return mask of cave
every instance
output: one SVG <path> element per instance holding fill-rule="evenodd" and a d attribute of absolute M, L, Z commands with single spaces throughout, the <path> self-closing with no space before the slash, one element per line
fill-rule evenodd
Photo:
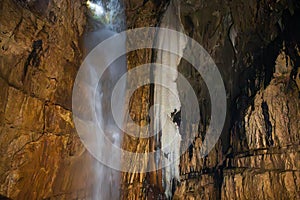
<path fill-rule="evenodd" d="M 270 199 L 279 200 L 300 199 L 300 2 L 296 0 L 209 0 L 0 0 L 0 199 L 24 200 L 39 199 L 89 199 L 93 200 L 120 199 L 172 199 L 215 200 Z"/>

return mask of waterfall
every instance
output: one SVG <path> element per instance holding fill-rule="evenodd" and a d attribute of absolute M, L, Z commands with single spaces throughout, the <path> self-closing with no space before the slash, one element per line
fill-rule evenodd
<path fill-rule="evenodd" d="M 167 163 L 172 163 L 172 165 L 168 166 L 163 169 L 163 184 L 166 196 L 171 198 L 172 194 L 173 183 L 180 180 L 179 173 L 179 161 L 181 136 L 179 133 L 179 128 L 177 124 L 173 122 L 172 115 L 181 110 L 181 106 L 176 81 L 178 74 L 176 71 L 182 57 L 158 49 L 155 62 L 174 68 L 176 70 L 168 72 L 168 76 L 162 76 L 160 67 L 154 71 L 154 76 L 155 82 L 162 82 L 167 88 L 156 85 L 154 93 L 154 104 L 164 105 L 162 107 L 154 107 L 155 116 L 161 116 L 154 121 L 154 130 L 161 130 L 162 134 L 160 139 L 162 148 L 164 149 L 163 155 L 158 155 L 157 158 L 164 155 L 167 159 Z M 112 89 L 116 82 L 126 71 L 126 59 L 121 57 L 114 62 L 110 66 L 104 73 L 98 84 L 96 99 L 96 110 L 98 121 L 103 128 L 106 136 L 113 144 L 119 147 L 121 146 L 121 131 L 116 125 L 113 119 L 110 106 Z M 92 24 L 92 30 L 87 32 L 84 38 L 84 45 L 88 53 L 98 44 L 107 38 L 113 36 L 117 31 L 122 29 L 124 19 L 119 19 L 121 15 L 116 15 L 119 11 L 120 7 L 116 2 L 118 0 L 111 0 L 104 3 L 99 1 L 87 1 L 91 11 L 92 21 L 95 25 Z M 94 193 L 94 199 L 118 199 L 120 194 L 120 173 L 103 165 L 98 161 L 94 167 L 96 175 L 96 181 Z M 172 29 L 183 33 L 183 28 L 180 21 L 178 3 L 177 1 L 172 0 L 169 5 L 162 19 L 160 27 Z M 187 38 L 173 38 L 163 32 L 158 31 L 156 39 L 156 47 L 161 47 L 167 44 L 172 48 L 176 48 L 179 52 L 183 52 L 187 44 Z M 107 160 L 111 159 L 116 164 L 121 165 L 120 160 L 121 155 L 109 155 L 111 151 L 104 142 L 102 135 L 97 138 L 86 138 L 91 143 L 95 143 L 97 151 L 107 156 Z M 89 78 L 94 78 L 94 66 L 90 66 Z M 119 48 L 125 48 L 125 44 L 118 47 Z M 175 141 L 174 145 L 170 145 L 171 141 Z M 161 162 L 157 159 L 157 166 Z M 125 86 L 124 89 L 124 95 L 122 94 L 125 98 Z M 171 89 L 175 94 L 170 93 Z"/>
<path fill-rule="evenodd" d="M 179 133 L 179 128 L 177 124 L 173 122 L 172 118 L 175 113 L 180 111 L 181 107 L 176 81 L 178 74 L 174 71 L 177 71 L 177 67 L 180 63 L 181 57 L 165 51 L 157 51 L 156 62 L 173 68 L 176 70 L 169 72 L 168 77 L 164 76 L 161 76 L 160 67 L 154 73 L 154 79 L 158 80 L 168 86 L 168 88 L 160 87 L 159 85 L 155 85 L 154 100 L 154 104 L 163 105 L 163 109 L 158 108 L 154 108 L 155 112 L 155 116 L 169 116 L 165 119 L 156 119 L 154 126 L 154 130 L 161 130 L 162 133 L 161 138 L 161 148 L 165 149 L 162 156 L 165 156 L 172 165 L 168 166 L 163 169 L 163 184 L 166 196 L 170 198 L 172 195 L 173 182 L 180 181 L 179 172 L 179 159 L 178 159 L 180 152 L 181 135 Z M 160 27 L 172 29 L 182 33 L 184 30 L 180 21 L 179 13 L 179 6 L 178 1 L 172 0 L 169 5 L 167 10 L 164 15 L 161 22 Z M 158 31 L 157 39 L 158 47 L 168 44 L 171 48 L 180 50 L 177 52 L 183 52 L 187 44 L 187 39 L 173 38 Z M 174 140 L 176 145 L 168 145 Z M 170 88 L 173 91 L 177 91 L 177 94 L 172 94 Z"/>
<path fill-rule="evenodd" d="M 90 123 L 97 123 L 103 129 L 105 136 L 97 134 L 97 136 L 89 136 L 88 132 L 85 137 L 85 141 L 90 145 L 94 143 L 96 151 L 105 156 L 106 156 L 106 160 L 109 160 L 115 163 L 115 165 L 120 165 L 121 155 L 111 155 L 111 147 L 106 144 L 105 137 L 114 145 L 121 148 L 122 136 L 122 131 L 116 124 L 111 111 L 111 100 L 113 88 L 122 75 L 126 73 L 127 69 L 125 56 L 122 56 L 113 62 L 104 72 L 98 83 L 95 102 L 95 107 L 97 120 Z M 84 36 L 83 41 L 84 50 L 86 56 L 100 43 L 106 39 L 116 34 L 116 32 L 124 29 L 124 16 L 122 6 L 118 0 L 108 0 L 104 1 L 87 1 L 87 5 L 90 9 L 89 18 L 89 26 Z M 93 168 L 95 172 L 93 190 L 93 200 L 119 199 L 120 195 L 120 172 L 104 165 L 100 161 L 95 161 Z M 97 79 L 94 72 L 97 71 L 97 67 L 104 68 L 101 63 L 107 63 L 103 60 L 98 60 L 99 66 L 88 65 L 89 71 L 86 79 Z M 124 94 L 120 94 L 120 100 L 125 97 L 125 85 L 123 89 Z M 118 44 L 117 48 L 121 48 L 125 49 L 125 44 Z M 100 56 L 105 59 L 108 56 L 102 55 Z M 113 53 L 108 50 L 106 54 Z M 87 132 L 94 130 L 84 130 Z M 92 96 L 86 98 L 94 98 Z"/>

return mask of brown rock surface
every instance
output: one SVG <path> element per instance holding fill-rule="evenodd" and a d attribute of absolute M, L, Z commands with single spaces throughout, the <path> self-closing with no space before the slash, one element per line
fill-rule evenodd
<path fill-rule="evenodd" d="M 299 103 L 299 90 L 295 85 L 289 86 L 285 78 L 279 77 L 272 80 L 270 84 L 266 89 L 261 91 L 255 96 L 253 105 L 248 108 L 245 117 L 245 143 L 236 144 L 241 141 L 233 137 L 232 142 L 236 151 L 233 157 L 227 160 L 230 164 L 230 168 L 224 170 L 224 177 L 222 187 L 222 199 L 299 199 L 300 189 L 298 184 L 299 180 L 300 159 L 299 138 L 299 120 Z"/>
<path fill-rule="evenodd" d="M 0 194 L 13 199 L 80 199 L 89 195 L 92 177 L 89 164 L 93 160 L 81 143 L 75 131 L 71 111 L 71 99 L 72 87 L 76 72 L 80 64 L 80 50 L 78 46 L 79 37 L 83 32 L 83 28 L 85 23 L 84 6 L 80 0 L 71 0 L 25 1 L 2 0 L 0 4 L 0 89 L 1 98 L 0 105 L 0 160 Z"/>
<path fill-rule="evenodd" d="M 182 155 L 180 165 L 181 181 L 174 190 L 174 199 L 299 199 L 299 193 L 299 90 L 298 82 L 299 54 L 294 53 L 297 44 L 299 48 L 298 29 L 295 22 L 299 19 L 299 5 L 294 1 L 215 1 L 180 1 L 181 11 L 181 21 L 187 34 L 198 42 L 211 54 L 223 77 L 227 92 L 228 100 L 228 107 L 227 120 L 221 138 L 213 150 L 205 158 L 201 158 L 199 154 L 202 143 L 209 120 L 210 110 L 209 98 L 205 84 L 201 78 L 184 59 L 178 67 L 179 71 L 187 77 L 198 96 L 201 115 L 200 129 L 196 123 L 190 127 L 180 127 L 184 139 L 196 131 L 198 134 L 190 148 Z M 126 185 L 130 183 L 127 189 L 123 187 L 124 197 L 130 199 L 147 198 L 148 184 L 141 184 L 145 177 L 148 181 L 152 179 L 154 185 L 161 186 L 161 172 L 157 171 L 148 175 L 126 174 L 122 183 Z M 129 28 L 150 25 L 147 16 L 153 16 L 152 11 L 148 9 L 153 1 L 146 1 L 146 6 L 128 0 L 127 8 L 127 23 Z M 141 125 L 147 114 L 144 110 L 150 106 L 141 107 L 141 102 L 151 104 L 151 95 L 147 92 L 137 92 L 132 99 L 131 115 Z M 151 143 L 146 140 L 135 140 L 130 142 L 126 137 L 124 145 L 131 150 L 141 152 L 151 151 Z M 138 60 L 145 62 L 150 60 L 142 50 L 128 57 L 129 67 L 139 64 Z M 284 52 L 289 62 L 281 61 L 289 66 L 283 66 L 278 72 L 275 59 Z M 144 165 L 149 164 L 154 161 L 145 161 Z M 190 116 L 181 116 L 187 120 Z"/>
<path fill-rule="evenodd" d="M 218 143 L 205 159 L 199 158 L 199 147 L 203 138 L 201 126 L 198 135 L 191 147 L 181 158 L 181 169 L 182 179 L 174 194 L 174 199 L 299 199 L 299 188 L 297 184 L 299 173 L 299 119 L 299 90 L 291 73 L 299 67 L 299 55 L 292 54 L 295 44 L 299 44 L 299 39 L 292 38 L 285 32 L 295 30 L 294 35 L 300 31 L 295 27 L 291 28 L 289 23 L 293 24 L 293 18 L 288 18 L 291 22 L 284 21 L 286 28 L 282 33 L 277 27 L 280 20 L 287 20 L 285 15 L 293 3 L 266 1 L 259 2 L 251 1 L 246 4 L 235 1 L 226 2 L 210 1 L 206 3 L 199 3 L 191 1 L 182 1 L 182 17 L 187 33 L 205 47 L 212 56 L 223 76 L 228 94 L 229 107 L 227 120 L 221 137 Z M 208 120 L 204 120 L 209 114 L 206 104 L 203 85 L 195 73 L 185 61 L 178 67 L 189 79 L 195 90 L 200 95 L 199 102 L 202 120 L 200 124 L 206 128 Z M 276 70 L 276 59 L 284 51 L 294 58 L 292 69 L 289 56 L 281 63 L 288 63 L 281 68 L 288 73 L 273 74 Z M 282 44 L 282 40 L 286 40 L 290 48 L 287 52 Z M 190 134 L 190 129 L 184 129 L 183 134 Z M 295 14 L 294 19 L 300 16 Z"/>
<path fill-rule="evenodd" d="M 166 7 L 166 1 L 145 1 L 146 5 L 143 5 L 143 1 L 135 0 L 133 1 L 125 1 L 125 11 L 127 18 L 127 28 L 152 27 L 157 26 L 160 15 Z M 137 89 L 134 93 L 130 100 L 130 116 L 134 122 L 141 126 L 147 125 L 149 123 L 147 120 L 149 115 L 148 111 L 152 103 L 151 89 L 150 84 Z M 158 194 L 152 194 L 154 191 L 145 189 L 146 181 L 148 184 L 149 175 L 146 179 L 146 173 L 123 173 L 122 178 L 122 199 L 145 199 L 151 196 L 155 196 Z M 140 152 L 140 153 L 153 151 L 152 138 L 148 139 L 134 138 L 126 134 L 123 140 L 123 149 L 133 152 Z M 137 66 L 142 65 L 147 63 L 151 63 L 153 56 L 153 51 L 150 49 L 143 49 L 128 53 L 127 58 L 128 59 L 127 66 L 129 70 Z M 159 193 L 163 193 L 161 186 L 161 182 L 157 179 L 157 172 L 150 173 L 149 185 L 156 185 L 159 189 L 155 191 Z M 146 160 L 142 163 L 145 167 L 152 163 Z M 128 83 L 128 87 L 134 87 L 130 81 Z M 146 33 L 145 38 L 148 38 L 147 34 L 153 35 L 154 33 Z M 132 169 L 136 168 L 135 164 L 131 164 Z M 147 41 L 150 45 L 155 41 Z M 140 74 L 135 77 L 139 78 Z M 128 124 L 128 128 L 132 125 Z M 134 79 L 133 83 L 137 81 Z M 149 192 L 142 192 L 147 190 Z M 135 131 L 139 133 L 139 130 Z M 141 163 L 135 163 L 138 165 Z"/>
<path fill-rule="evenodd" d="M 299 102 L 299 49 L 299 33 L 296 29 L 299 22 L 299 9 L 296 1 L 255 0 L 245 1 L 214 0 L 210 1 L 181 0 L 181 20 L 187 34 L 196 40 L 210 53 L 222 74 L 228 94 L 228 117 L 220 140 L 207 157 L 200 159 L 199 152 L 209 119 L 210 114 L 208 96 L 204 82 L 186 61 L 182 60 L 178 70 L 188 78 L 198 97 L 201 114 L 201 122 L 190 127 L 181 127 L 181 134 L 186 136 L 194 132 L 198 133 L 192 145 L 180 160 L 181 181 L 174 190 L 174 199 L 300 199 L 299 128 L 300 107 Z M 81 60 L 81 51 L 79 47 L 79 40 L 84 30 L 85 20 L 85 7 L 81 0 L 1 0 L 0 5 L 0 170 L 0 194 L 13 199 L 82 199 L 89 198 L 93 177 L 90 166 L 93 160 L 81 143 L 75 131 L 71 111 L 71 98 L 73 82 Z M 122 199 L 142 199 L 163 198 L 162 178 L 160 170 L 149 174 L 122 173 Z M 150 1 L 126 0 L 125 3 L 128 28 L 159 25 L 161 17 L 168 3 L 164 1 L 148 0 Z M 152 103 L 153 86 L 143 86 L 136 91 L 130 101 L 130 114 L 136 124 L 143 125 L 148 123 L 148 110 Z M 126 135 L 123 144 L 124 149 L 134 152 L 148 152 L 154 150 L 154 139 L 136 139 Z M 129 69 L 153 61 L 153 50 L 145 49 L 132 52 L 127 55 Z M 276 59 L 283 51 L 288 58 L 282 57 L 280 70 L 276 70 Z M 143 165 L 152 165 L 153 161 L 144 160 Z M 287 63 L 291 68 L 284 68 L 285 59 L 289 59 Z"/>

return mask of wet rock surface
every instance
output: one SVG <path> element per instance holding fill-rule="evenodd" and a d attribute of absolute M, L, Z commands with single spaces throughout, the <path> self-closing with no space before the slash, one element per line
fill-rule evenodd
<path fill-rule="evenodd" d="M 299 88 L 296 84 L 297 80 L 293 73 L 299 69 L 299 56 L 298 51 L 299 39 L 290 36 L 299 33 L 299 26 L 291 26 L 293 20 L 299 19 L 299 10 L 295 10 L 296 2 L 272 1 L 250 1 L 246 3 L 239 1 L 220 2 L 216 1 L 205 2 L 181 1 L 182 21 L 188 34 L 204 46 L 211 55 L 222 73 L 228 95 L 228 109 L 227 118 L 221 138 L 213 150 L 204 158 L 199 158 L 200 148 L 209 119 L 210 112 L 207 105 L 208 94 L 203 83 L 199 82 L 198 74 L 184 61 L 178 69 L 188 77 L 198 95 L 202 120 L 199 128 L 193 129 L 188 128 L 181 130 L 183 134 L 190 134 L 198 129 L 199 135 L 195 139 L 191 148 L 181 158 L 181 165 L 182 181 L 177 187 L 174 194 L 174 199 L 299 199 L 299 187 L 297 183 L 299 179 L 299 116 Z M 286 27 L 281 29 L 280 25 Z"/>
<path fill-rule="evenodd" d="M 0 107 L 0 160 L 0 194 L 13 199 L 76 199 L 88 196 L 92 177 L 88 163 L 93 160 L 81 143 L 77 135 L 72 121 L 71 104 L 72 85 L 80 63 L 81 51 L 78 44 L 80 35 L 83 33 L 85 21 L 83 2 L 79 1 L 42 0 L 32 1 L 2 0 L 0 4 L 1 15 L 0 20 L 0 92 L 1 96 Z"/>
<path fill-rule="evenodd" d="M 184 144 L 191 135 L 196 134 L 193 143 L 181 157 L 180 164 L 181 181 L 173 189 L 173 199 L 299 199 L 299 119 L 299 68 L 299 27 L 296 22 L 299 18 L 299 4 L 295 1 L 185 1 L 180 1 L 181 21 L 187 34 L 201 44 L 213 58 L 222 75 L 227 92 L 228 110 L 226 122 L 220 140 L 208 156 L 201 158 L 200 151 L 210 118 L 210 109 L 209 94 L 201 76 L 183 59 L 178 67 L 179 71 L 187 78 L 193 87 L 198 98 L 201 115 L 200 124 L 193 124 L 188 127 L 180 127 Z M 145 199 L 149 198 L 147 187 L 143 182 L 148 182 L 162 188 L 160 177 L 163 172 L 159 171 L 147 174 L 126 174 L 123 184 L 128 185 L 124 189 L 124 199 Z M 154 25 L 155 18 L 146 18 L 146 16 L 155 16 L 149 8 L 155 1 L 149 1 L 143 6 L 136 1 L 129 1 L 127 8 L 127 23 L 129 28 L 139 27 L 143 25 Z M 125 140 L 125 146 L 135 152 L 147 152 L 153 150 L 153 140 L 136 140 L 130 143 Z M 132 99 L 132 103 L 143 104 L 146 109 L 151 103 L 151 88 L 144 87 L 144 92 Z M 131 106 L 132 118 L 140 122 L 146 120 L 147 112 L 140 112 L 141 107 Z M 144 52 L 140 51 L 128 58 L 129 66 L 139 63 L 136 58 L 142 58 L 141 62 L 151 61 L 150 55 L 147 59 Z M 181 111 L 181 121 L 191 118 Z M 179 93 L 184 90 L 178 85 Z M 144 161 L 150 165 L 154 161 Z M 137 101 L 142 97 L 143 101 Z M 161 14 L 156 17 L 161 18 Z"/>
<path fill-rule="evenodd" d="M 152 173 L 123 173 L 122 178 L 121 199 L 147 199 L 145 198 L 153 199 L 162 198 L 164 197 L 160 173 L 162 171 L 156 171 Z M 167 1 L 146 1 L 134 0 L 132 1 L 125 1 L 125 10 L 127 27 L 128 29 L 146 27 L 153 27 L 159 24 L 160 15 L 163 13 L 167 5 Z M 140 126 L 144 126 L 149 124 L 149 109 L 153 102 L 153 88 L 149 85 L 145 85 L 136 90 L 130 99 L 129 106 L 129 110 L 130 116 L 134 122 Z M 123 139 L 123 147 L 126 151 L 141 153 L 150 152 L 154 151 L 154 138 L 136 138 L 126 134 Z M 127 67 L 130 69 L 153 61 L 154 53 L 151 49 L 143 49 L 127 53 Z M 134 83 L 138 80 L 143 81 L 137 73 L 137 80 L 133 80 L 132 83 L 128 80 L 128 88 L 135 87 Z M 148 164 L 153 164 L 154 161 L 148 161 L 146 160 L 142 162 L 142 166 L 146 169 Z M 140 130 L 132 130 L 132 124 L 127 124 L 129 130 L 139 133 Z M 148 38 L 148 34 L 153 36 L 155 32 L 148 32 L 150 33 L 145 33 L 144 38 Z M 135 169 L 140 163 L 131 164 L 132 169 Z M 147 40 L 148 44 L 153 45 L 154 41 Z M 144 72 L 149 74 L 149 70 Z M 137 36 L 136 38 L 141 38 L 141 36 Z M 137 42 L 135 41 L 126 41 L 129 42 Z M 124 163 L 127 164 L 125 159 Z"/>
<path fill-rule="evenodd" d="M 299 27 L 295 23 L 299 18 L 299 4 L 295 1 L 223 1 L 180 1 L 181 21 L 185 29 L 185 33 L 200 43 L 210 54 L 221 72 L 227 92 L 228 109 L 227 118 L 221 138 L 208 156 L 201 158 L 200 151 L 207 127 L 209 123 L 210 106 L 208 91 L 200 75 L 183 59 L 178 67 L 179 71 L 187 78 L 193 87 L 198 97 L 201 115 L 200 124 L 193 124 L 188 127 L 180 127 L 184 143 L 196 132 L 196 138 L 181 158 L 180 166 L 181 180 L 173 190 L 173 199 L 299 199 L 299 193 L 299 131 L 299 87 L 297 75 L 299 70 L 299 38 L 295 35 L 299 34 Z M 161 171 L 145 176 L 148 181 L 153 177 L 155 185 L 160 185 L 159 179 Z M 145 14 L 137 13 L 135 18 L 128 18 L 129 27 L 136 27 L 137 22 L 132 19 L 144 18 Z M 130 184 L 136 189 L 136 184 L 141 186 L 142 178 L 138 180 L 139 175 L 131 174 L 127 179 L 137 180 Z M 140 141 L 135 141 L 130 148 L 138 151 L 142 150 Z M 133 194 L 140 194 L 141 190 L 132 190 L 130 192 L 130 199 L 138 198 Z M 182 112 L 182 120 L 191 118 Z M 129 58 L 129 62 L 134 62 L 135 58 Z M 145 146 L 151 150 L 151 143 Z M 145 97 L 151 99 L 151 94 Z M 183 92 L 179 84 L 178 89 Z M 147 198 L 140 195 L 139 198 Z"/>
<path fill-rule="evenodd" d="M 210 54 L 219 68 L 225 83 L 228 99 L 228 109 L 227 120 L 220 140 L 207 157 L 201 158 L 199 153 L 209 120 L 210 110 L 209 96 L 201 76 L 183 59 L 177 69 L 189 79 L 198 97 L 201 114 L 201 122 L 190 127 L 180 127 L 183 139 L 196 132 L 197 136 L 190 147 L 180 160 L 180 170 L 181 180 L 173 189 L 173 199 L 300 199 L 299 130 L 299 92 L 300 86 L 299 63 L 299 6 L 297 1 L 278 1 L 272 0 L 258 1 L 202 1 L 184 0 L 179 2 L 181 7 L 181 21 L 185 29 L 185 33 L 200 43 Z M 0 138 L 0 194 L 11 199 L 89 199 L 93 177 L 89 164 L 93 161 L 79 140 L 72 121 L 71 98 L 73 82 L 81 61 L 80 38 L 84 31 L 85 19 L 85 6 L 81 0 L 1 0 L 0 5 Z M 122 199 L 164 199 L 161 176 L 162 170 L 146 174 L 122 173 Z M 132 28 L 159 25 L 162 14 L 168 5 L 167 1 L 144 1 L 132 0 L 125 2 L 127 21 L 127 28 Z M 153 86 L 143 86 L 136 91 L 130 101 L 130 114 L 134 122 L 140 125 L 150 123 L 148 110 L 152 103 Z M 134 152 L 147 152 L 154 151 L 155 144 L 154 139 L 138 139 L 125 135 L 123 145 L 124 149 Z M 127 55 L 129 69 L 153 61 L 154 51 L 147 49 L 132 52 Z M 144 166 L 151 165 L 154 161 L 144 160 Z M 182 119 L 189 119 L 182 111 Z"/>

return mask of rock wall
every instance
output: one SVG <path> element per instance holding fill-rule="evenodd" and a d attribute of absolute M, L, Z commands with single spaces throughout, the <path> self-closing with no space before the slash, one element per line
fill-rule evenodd
<path fill-rule="evenodd" d="M 92 177 L 89 165 L 92 159 L 82 145 L 77 135 L 72 121 L 71 102 L 72 86 L 77 70 L 80 65 L 81 53 L 79 46 L 79 37 L 84 32 L 85 18 L 85 8 L 81 0 L 46 0 L 24 1 L 2 0 L 0 4 L 0 89 L 0 160 L 0 194 L 13 199 L 79 199 L 88 195 Z"/>
<path fill-rule="evenodd" d="M 299 65 L 299 36 L 299 27 L 296 22 L 299 18 L 299 4 L 295 1 L 221 1 L 217 0 L 209 1 L 190 1 L 180 0 L 181 20 L 185 29 L 185 33 L 197 41 L 211 54 L 223 77 L 227 92 L 228 102 L 228 109 L 227 118 L 221 138 L 213 150 L 204 158 L 199 157 L 199 153 L 209 120 L 210 112 L 210 103 L 207 89 L 201 77 L 184 59 L 177 69 L 188 78 L 198 97 L 201 114 L 201 123 L 190 127 L 181 127 L 181 135 L 186 138 L 195 131 L 199 132 L 192 145 L 181 158 L 180 165 L 181 181 L 173 190 L 173 199 L 299 199 L 299 121 L 299 78 L 297 72 Z M 132 179 L 131 185 L 142 185 L 142 193 L 139 187 L 128 191 L 127 199 L 144 198 L 164 198 L 160 196 L 155 196 L 155 186 L 161 187 L 161 171 L 146 175 L 129 174 L 127 179 Z M 138 7 L 141 11 L 131 15 L 130 5 L 127 12 L 129 28 L 139 27 L 141 23 L 137 19 L 143 18 L 143 26 L 149 25 L 145 16 L 151 16 L 152 10 L 147 10 L 155 1 L 145 1 L 146 5 Z M 147 141 L 142 144 L 140 140 L 130 144 L 131 148 L 140 151 L 150 151 L 152 143 Z M 128 63 L 136 63 L 135 58 L 146 54 L 138 52 L 136 57 L 128 57 Z M 147 93 L 145 97 L 150 105 L 152 96 Z M 287 59 L 279 62 L 279 56 Z M 136 108 L 132 107 L 132 112 L 137 113 Z M 155 177 L 155 181 L 151 183 L 151 177 Z M 144 57 L 143 62 L 151 60 Z M 183 118 L 189 118 L 183 114 Z M 144 161 L 151 164 L 152 161 Z"/>
<path fill-rule="evenodd" d="M 211 1 L 207 2 L 191 1 L 181 1 L 183 22 L 187 33 L 205 47 L 212 56 L 222 74 L 228 94 L 228 106 L 227 121 L 219 142 L 206 158 L 199 158 L 199 146 L 201 146 L 209 118 L 210 113 L 207 92 L 204 83 L 197 81 L 199 75 L 192 70 L 187 63 L 183 61 L 179 69 L 187 76 L 198 94 L 202 120 L 200 126 L 199 135 L 186 153 L 181 159 L 181 168 L 182 180 L 175 191 L 173 199 L 299 199 L 299 162 L 299 120 L 299 87 L 296 83 L 299 78 L 295 75 L 299 65 L 299 51 L 297 52 L 299 26 L 295 26 L 293 20 L 299 19 L 296 2 L 274 1 L 249 1 L 245 3 L 241 1 Z M 182 134 L 190 134 L 192 130 L 184 129 Z M 287 53 L 282 56 L 283 52 Z"/>
<path fill-rule="evenodd" d="M 181 181 L 173 190 L 173 199 L 299 199 L 300 188 L 299 159 L 299 90 L 300 86 L 299 67 L 299 34 L 299 3 L 295 0 L 232 1 L 214 0 L 210 1 L 188 0 L 180 0 L 181 19 L 185 33 L 197 41 L 210 53 L 222 74 L 228 94 L 228 107 L 227 120 L 221 137 L 218 143 L 206 158 L 199 158 L 199 148 L 202 144 L 210 113 L 207 89 L 200 76 L 186 61 L 182 60 L 178 70 L 187 77 L 198 96 L 201 113 L 201 123 L 189 128 L 181 127 L 181 133 L 186 139 L 194 130 L 198 133 L 193 143 L 180 160 L 180 169 Z M 76 0 L 1 0 L 0 5 L 0 95 L 0 195 L 15 199 L 89 199 L 94 177 L 90 165 L 93 160 L 81 143 L 77 135 L 72 121 L 71 104 L 72 85 L 81 60 L 80 37 L 84 31 L 85 19 L 85 10 L 84 1 Z M 146 174 L 122 173 L 122 199 L 164 199 L 161 170 Z M 125 3 L 128 28 L 158 25 L 169 1 L 150 1 L 127 0 Z M 130 114 L 134 121 L 140 125 L 148 124 L 148 110 L 153 102 L 153 86 L 144 86 L 136 91 L 130 101 Z M 149 152 L 154 150 L 154 138 L 146 139 L 136 139 L 125 135 L 123 149 L 135 152 Z M 154 51 L 147 49 L 128 53 L 128 69 L 153 61 Z M 144 160 L 143 165 L 152 165 L 154 161 Z"/>
<path fill-rule="evenodd" d="M 288 81 L 284 78 L 274 78 L 266 89 L 259 91 L 255 97 L 253 105 L 248 107 L 244 118 L 245 126 L 244 138 L 233 134 L 232 142 L 234 151 L 232 157 L 227 160 L 227 165 L 225 165 L 223 182 L 221 190 L 222 192 L 222 199 L 299 199 L 300 192 L 299 182 L 300 178 L 299 147 L 299 114 L 299 89 L 295 86 L 289 86 Z"/>
<path fill-rule="evenodd" d="M 156 199 L 164 193 L 162 188 L 161 175 L 161 171 L 155 171 L 152 173 L 123 173 L 122 178 L 122 192 L 121 199 Z M 135 0 L 131 1 L 125 1 L 125 8 L 127 28 L 130 29 L 144 27 L 154 27 L 158 25 L 161 14 L 166 8 L 167 1 L 146 1 Z M 130 98 L 129 109 L 130 116 L 134 122 L 140 126 L 148 125 L 149 121 L 149 109 L 153 102 L 153 87 L 149 85 L 145 85 L 145 86 L 138 88 Z M 128 151 L 141 153 L 154 151 L 155 138 L 136 138 L 129 135 L 125 135 L 123 141 L 123 149 Z M 142 49 L 140 50 L 134 51 L 127 54 L 127 68 L 131 69 L 137 66 L 152 62 L 155 53 L 150 49 Z M 154 161 L 145 160 L 142 164 L 145 168 L 149 165 L 154 164 Z M 148 34 L 153 36 L 155 32 L 145 33 L 145 38 L 148 38 Z M 131 164 L 132 169 L 136 169 L 134 168 L 141 163 Z M 128 86 L 129 88 L 134 87 L 129 79 Z M 137 74 L 136 78 L 141 81 L 141 75 Z M 139 134 L 141 130 L 131 130 Z M 148 40 L 149 44 L 151 45 L 155 42 Z M 130 129 L 131 124 L 127 124 L 128 128 Z M 136 83 L 136 79 L 131 82 Z M 136 37 L 140 38 L 141 36 Z"/>

